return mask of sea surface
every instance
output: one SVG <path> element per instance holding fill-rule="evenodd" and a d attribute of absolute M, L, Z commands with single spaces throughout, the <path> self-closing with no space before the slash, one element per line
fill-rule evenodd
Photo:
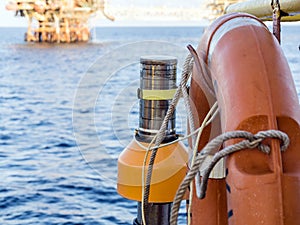
<path fill-rule="evenodd" d="M 64 44 L 28 43 L 22 42 L 26 28 L 0 28 L 0 224 L 63 224 L 108 225 L 119 224 L 130 225 L 136 216 L 136 202 L 125 199 L 117 194 L 116 189 L 117 157 L 132 138 L 134 130 L 138 125 L 138 102 L 136 98 L 136 90 L 139 84 L 139 56 L 144 55 L 162 54 L 176 56 L 179 60 L 179 72 L 186 53 L 186 45 L 190 44 L 196 47 L 205 28 L 200 27 L 111 27 L 92 29 L 93 39 L 90 43 Z M 283 25 L 282 30 L 282 47 L 290 66 L 300 99 L 300 25 Z M 178 110 L 178 132 L 184 133 L 185 116 L 183 111 Z M 182 205 L 179 222 L 185 225 L 185 211 Z"/>

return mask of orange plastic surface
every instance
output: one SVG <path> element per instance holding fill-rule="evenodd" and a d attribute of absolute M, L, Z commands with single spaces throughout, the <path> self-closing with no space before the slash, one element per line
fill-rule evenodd
<path fill-rule="evenodd" d="M 153 168 L 149 198 L 149 202 L 158 203 L 163 203 L 172 202 L 173 200 L 179 185 L 185 176 L 187 169 L 186 165 L 188 159 L 187 150 L 183 144 L 179 142 L 168 146 L 163 147 L 158 150 Z M 142 171 L 144 159 L 146 151 L 137 144 L 136 140 L 133 140 L 120 155 L 118 161 L 118 180 L 117 189 L 119 194 L 126 198 L 137 201 L 142 201 Z M 151 150 L 148 158 L 147 165 L 148 165 L 151 153 Z M 148 143 L 141 143 L 147 148 Z M 145 172 L 145 178 L 147 175 L 147 166 Z"/>
<path fill-rule="evenodd" d="M 193 206 L 192 224 L 202 225 L 256 225 L 260 224 L 269 225 L 300 225 L 300 108 L 298 98 L 290 69 L 279 44 L 263 23 L 249 14 L 230 14 L 220 18 L 207 29 L 197 50 L 200 59 L 206 62 L 209 72 L 203 77 L 197 68 L 194 68 L 190 90 L 191 102 L 195 105 L 194 112 L 201 119 L 216 99 L 219 105 L 221 126 L 213 125 L 206 130 L 202 145 L 216 134 L 235 130 L 245 130 L 254 133 L 263 130 L 275 129 L 287 133 L 290 139 L 290 147 L 284 152 L 280 152 L 280 142 L 274 139 L 265 141 L 271 148 L 271 153 L 267 155 L 257 150 L 246 150 L 235 153 L 227 158 L 227 168 L 228 174 L 225 179 L 211 180 L 208 189 L 206 200 L 198 200 L 194 199 Z M 209 85 L 214 89 L 215 97 L 209 92 Z"/>

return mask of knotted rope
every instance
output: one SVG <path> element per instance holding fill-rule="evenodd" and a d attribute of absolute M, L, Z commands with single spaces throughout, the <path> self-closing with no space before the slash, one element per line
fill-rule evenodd
<path fill-rule="evenodd" d="M 181 201 L 190 183 L 195 177 L 199 170 L 201 165 L 207 156 L 216 150 L 226 141 L 231 139 L 240 138 L 244 138 L 245 140 L 232 145 L 226 147 L 222 150 L 216 153 L 213 158 L 208 167 L 204 171 L 200 185 L 200 189 L 199 198 L 204 198 L 207 186 L 208 177 L 211 171 L 217 162 L 222 158 L 232 153 L 245 149 L 252 149 L 257 148 L 264 153 L 269 154 L 270 152 L 270 147 L 261 143 L 267 138 L 273 138 L 281 140 L 281 151 L 286 150 L 289 144 L 289 140 L 288 136 L 284 133 L 278 130 L 270 130 L 266 131 L 261 131 L 254 135 L 252 133 L 245 131 L 233 131 L 222 134 L 210 141 L 196 157 L 194 164 L 185 177 L 180 186 L 176 194 L 173 204 L 170 221 L 170 225 L 176 225 L 177 221 L 178 213 Z"/>

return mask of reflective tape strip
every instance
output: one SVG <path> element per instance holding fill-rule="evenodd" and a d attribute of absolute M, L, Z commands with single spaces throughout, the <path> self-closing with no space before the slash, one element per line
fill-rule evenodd
<path fill-rule="evenodd" d="M 269 28 L 265 27 L 263 23 L 253 19 L 254 18 L 246 17 L 236 17 L 227 21 L 218 28 L 213 35 L 211 40 L 208 52 L 208 63 L 210 63 L 213 52 L 214 51 L 216 46 L 223 36 L 228 34 L 228 32 L 237 28 L 250 25 L 262 27 L 266 29 L 268 29 Z"/>
<path fill-rule="evenodd" d="M 146 90 L 142 89 L 140 93 L 140 99 L 149 100 L 169 100 L 173 99 L 175 93 L 177 89 L 158 90 Z"/>
<path fill-rule="evenodd" d="M 147 129 L 140 127 L 137 129 L 143 132 L 153 133 L 157 133 L 160 131 L 158 130 L 151 129 Z M 176 132 L 176 129 L 169 129 L 168 132 Z"/>

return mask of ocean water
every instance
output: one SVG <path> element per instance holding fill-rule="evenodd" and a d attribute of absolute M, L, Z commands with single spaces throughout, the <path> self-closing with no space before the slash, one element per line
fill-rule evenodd
<path fill-rule="evenodd" d="M 203 32 L 203 27 L 142 27 L 98 28 L 93 31 L 94 40 L 89 43 L 71 44 L 23 43 L 25 28 L 0 28 L 0 182 L 0 224 L 99 224 L 103 225 L 118 224 L 131 224 L 136 215 L 136 202 L 124 199 L 116 193 L 117 156 L 131 140 L 134 130 L 138 125 L 138 102 L 136 98 L 136 90 L 139 84 L 139 69 L 138 60 L 140 55 L 153 54 L 165 54 L 179 56 L 179 66 L 187 53 L 185 46 L 191 43 L 195 48 Z M 300 99 L 300 52 L 298 48 L 300 43 L 300 26 L 283 25 L 282 30 L 282 47 L 290 66 Z M 178 111 L 178 132 L 184 132 L 185 117 L 183 112 Z M 185 224 L 184 209 L 180 213 L 180 224 Z"/>

